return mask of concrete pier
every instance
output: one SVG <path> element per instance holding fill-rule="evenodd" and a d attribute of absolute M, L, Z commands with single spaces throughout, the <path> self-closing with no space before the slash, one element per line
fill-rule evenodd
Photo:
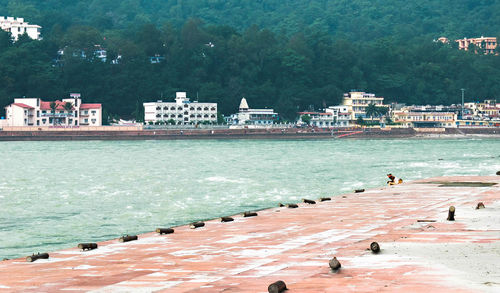
<path fill-rule="evenodd" d="M 332 191 L 332 200 L 313 204 L 300 203 L 298 208 L 277 207 L 261 211 L 254 217 L 233 216 L 233 222 L 206 221 L 204 228 L 190 229 L 188 225 L 175 228 L 175 233 L 161 235 L 154 232 L 140 235 L 138 240 L 122 243 L 116 239 L 98 243 L 98 249 L 85 251 L 74 248 L 50 253 L 50 258 L 28 263 L 24 258 L 0 262 L 0 291 L 49 292 L 61 291 L 68 292 L 90 291 L 97 292 L 267 292 L 268 285 L 279 280 L 284 281 L 289 292 L 500 292 L 500 176 L 472 177 L 440 177 L 342 195 Z M 341 264 L 340 270 L 332 271 L 328 263 L 334 256 Z M 455 207 L 455 221 L 447 220 L 450 205 Z M 382 250 L 374 254 L 370 249 L 371 242 L 377 242 Z M 486 208 L 475 209 L 480 201 Z"/>

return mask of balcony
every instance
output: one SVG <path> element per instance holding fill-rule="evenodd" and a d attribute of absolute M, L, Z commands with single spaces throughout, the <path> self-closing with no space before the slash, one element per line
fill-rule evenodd
<path fill-rule="evenodd" d="M 74 114 L 72 113 L 42 113 L 41 112 L 40 117 L 48 117 L 53 118 L 51 117 L 58 118 L 63 118 L 70 117 L 74 117 Z"/>

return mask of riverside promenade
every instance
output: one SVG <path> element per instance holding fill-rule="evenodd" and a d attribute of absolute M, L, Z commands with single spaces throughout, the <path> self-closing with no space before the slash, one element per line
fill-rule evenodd
<path fill-rule="evenodd" d="M 138 240 L 121 243 L 116 239 L 99 243 L 98 250 L 84 251 L 74 248 L 49 253 L 51 258 L 28 263 L 24 258 L 0 262 L 0 292 L 18 291 L 29 292 L 244 292 L 267 292 L 268 285 L 281 279 L 291 292 L 500 292 L 500 176 L 478 177 L 434 177 L 433 178 L 342 195 L 332 191 L 332 200 L 313 204 L 299 203 L 297 208 L 277 207 L 259 211 L 256 217 L 233 216 L 233 222 L 206 221 L 204 227 L 192 229 L 188 226 L 174 227 L 176 233 L 160 235 L 154 232 L 138 235 Z M 335 256 L 343 266 L 337 271 L 331 271 L 328 261 Z M 372 241 L 378 242 L 381 250 L 377 255 L 368 249 Z M 449 206 L 456 207 L 455 221 L 447 221 Z M 486 208 L 476 209 L 478 202 L 482 202 Z M 304 195 L 305 198 L 314 199 L 314 195 Z"/>

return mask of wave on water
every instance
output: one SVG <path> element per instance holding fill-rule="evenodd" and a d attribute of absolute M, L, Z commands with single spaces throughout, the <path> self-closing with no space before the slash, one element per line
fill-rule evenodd
<path fill-rule="evenodd" d="M 232 183 L 239 183 L 241 184 L 246 182 L 246 180 L 242 179 L 230 179 L 225 177 L 219 176 L 215 176 L 211 177 L 205 178 L 205 181 L 214 182 Z"/>

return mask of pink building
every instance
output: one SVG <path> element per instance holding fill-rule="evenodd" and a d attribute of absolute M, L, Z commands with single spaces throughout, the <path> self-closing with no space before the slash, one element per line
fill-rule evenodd
<path fill-rule="evenodd" d="M 497 41 L 496 37 L 483 37 L 483 36 L 479 38 L 466 38 L 457 40 L 454 42 L 457 42 L 460 50 L 468 50 L 469 46 L 472 44 L 479 48 L 481 48 L 485 50 L 485 54 L 496 54 Z M 483 47 L 484 44 L 484 49 Z"/>
<path fill-rule="evenodd" d="M 71 94 L 69 98 L 63 99 L 62 101 L 56 100 L 56 107 L 53 111 L 50 106 L 52 102 L 42 100 L 38 98 L 16 98 L 13 103 L 5 107 L 7 124 L 9 126 L 98 126 L 102 125 L 102 104 L 87 104 L 81 102 L 80 94 Z M 72 107 L 65 106 L 67 104 Z"/>

